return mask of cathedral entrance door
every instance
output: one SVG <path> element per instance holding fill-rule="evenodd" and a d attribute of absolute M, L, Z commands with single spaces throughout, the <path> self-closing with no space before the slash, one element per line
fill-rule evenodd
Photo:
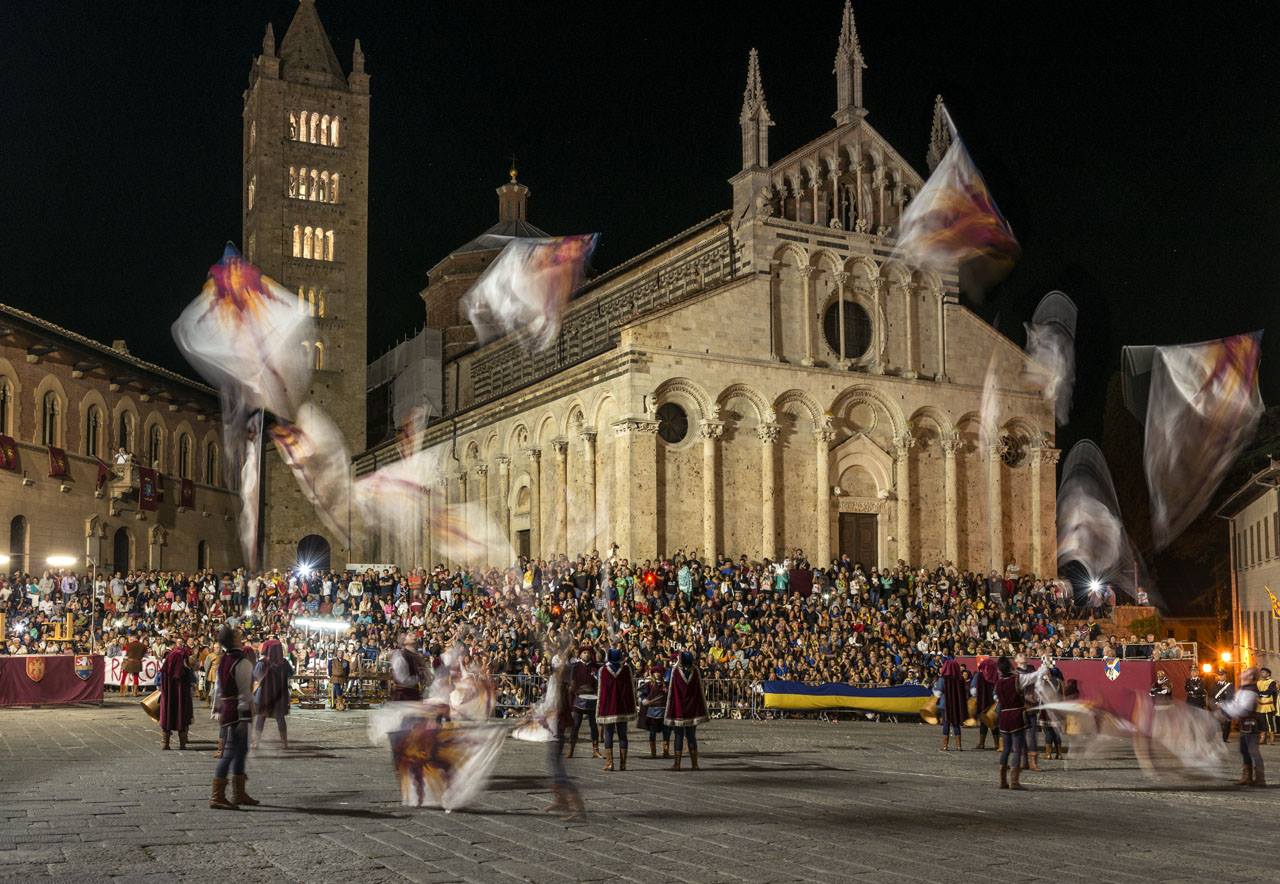
<path fill-rule="evenodd" d="M 862 563 L 865 568 L 879 566 L 877 546 L 878 532 L 877 515 L 864 513 L 839 513 L 839 551 L 841 555 L 848 555 L 852 561 Z"/>
<path fill-rule="evenodd" d="M 529 529 L 516 530 L 516 552 L 518 557 L 529 557 L 531 546 L 531 533 Z"/>

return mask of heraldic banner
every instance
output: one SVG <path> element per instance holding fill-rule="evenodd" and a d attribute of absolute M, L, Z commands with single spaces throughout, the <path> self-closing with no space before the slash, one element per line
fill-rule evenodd
<path fill-rule="evenodd" d="M 105 667 L 103 657 L 99 655 L 67 655 L 0 656 L 0 707 L 11 706 L 64 705 L 82 703 L 101 703 L 103 699 Z"/>

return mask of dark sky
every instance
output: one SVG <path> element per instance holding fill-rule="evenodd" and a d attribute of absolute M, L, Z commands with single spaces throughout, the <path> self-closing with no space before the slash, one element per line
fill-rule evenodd
<path fill-rule="evenodd" d="M 922 170 L 934 93 L 943 92 L 961 133 L 1024 247 L 1023 263 L 980 309 L 1021 344 L 1021 325 L 1045 291 L 1061 287 L 1081 305 L 1081 377 L 1075 417 L 1060 441 L 1099 434 L 1103 391 L 1122 344 L 1197 340 L 1276 324 L 1264 347 L 1264 394 L 1280 390 L 1276 288 L 1280 278 L 1280 104 L 1273 4 L 953 3 L 864 0 L 856 5 L 871 123 Z M 364 3 L 319 0 L 320 13 L 345 67 L 360 36 L 373 80 L 369 273 L 371 355 L 421 323 L 420 289 L 428 266 L 495 220 L 495 195 L 513 152 L 532 191 L 531 220 L 553 233 L 601 231 L 596 267 L 609 267 L 729 205 L 728 179 L 740 165 L 739 111 L 748 49 L 759 47 L 777 158 L 830 128 L 840 2 L 644 3 Z M 0 299 L 101 339 L 126 337 L 135 353 L 187 372 L 169 338 L 168 325 L 198 289 L 225 241 L 240 239 L 241 95 L 267 19 L 283 37 L 295 2 L 10 2 L 0 3 L 0 171 L 3 223 Z"/>

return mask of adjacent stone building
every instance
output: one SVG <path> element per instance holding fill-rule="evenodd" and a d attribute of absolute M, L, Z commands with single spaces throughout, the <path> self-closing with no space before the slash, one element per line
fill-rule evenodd
<path fill-rule="evenodd" d="M 240 499 L 223 474 L 218 398 L 211 389 L 130 355 L 122 340 L 112 348 L 6 305 L 0 305 L 0 446 L 12 444 L 16 456 L 11 460 L 0 451 L 0 552 L 8 556 L 0 571 L 42 573 L 50 556 L 74 557 L 76 571 L 231 569 L 242 563 L 236 522 Z M 160 475 L 161 500 L 153 511 L 139 507 L 140 467 L 155 468 Z M 181 505 L 184 480 L 190 483 L 190 506 Z M 122 448 L 131 455 L 127 464 L 117 464 L 116 451 Z M 65 475 L 55 476 L 55 462 L 65 463 Z M 100 461 L 110 465 L 111 475 L 100 475 Z"/>
<path fill-rule="evenodd" d="M 834 128 L 782 159 L 769 158 L 770 126 L 759 59 L 751 52 L 741 113 L 742 169 L 731 178 L 732 206 L 592 280 L 574 295 L 555 346 L 532 355 L 510 338 L 477 345 L 456 305 L 467 286 L 498 251 L 483 235 L 438 262 L 423 293 L 428 324 L 444 334 L 443 416 L 419 442 L 447 453 L 429 505 L 482 502 L 491 526 L 518 551 L 546 556 L 618 545 L 622 555 L 641 560 L 679 549 L 770 557 L 797 546 L 818 563 L 844 552 L 867 564 L 954 562 L 965 568 L 1056 572 L 1054 413 L 1026 376 L 1027 355 L 959 302 L 956 273 L 940 276 L 903 265 L 891 257 L 896 220 L 923 182 L 919 173 L 869 125 L 863 95 L 865 61 L 849 6 L 845 8 L 836 56 L 837 97 Z M 418 565 L 443 559 L 429 519 L 411 549 L 399 548 L 391 530 L 376 532 L 364 559 Z M 526 224 L 528 191 L 513 175 L 500 191 L 499 225 Z M 988 365 L 994 366 L 997 437 L 982 445 L 978 418 Z M 948 144 L 936 110 L 927 159 L 935 166 Z M 390 444 L 364 454 L 358 473 L 398 456 Z"/>
<path fill-rule="evenodd" d="M 1241 666 L 1267 666 L 1274 672 L 1280 672 L 1280 590 L 1280 462 L 1272 460 L 1265 467 L 1248 478 L 1221 506 L 1216 515 L 1227 520 L 1232 581 L 1233 649 Z"/>

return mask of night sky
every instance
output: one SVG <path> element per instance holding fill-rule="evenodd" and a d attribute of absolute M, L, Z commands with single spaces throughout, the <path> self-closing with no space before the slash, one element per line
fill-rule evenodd
<path fill-rule="evenodd" d="M 933 97 L 939 91 L 1023 247 L 1023 261 L 979 309 L 1017 342 L 1038 298 L 1053 287 L 1065 290 L 1081 307 L 1077 408 L 1059 443 L 1100 435 L 1105 387 L 1124 343 L 1181 343 L 1275 325 L 1264 344 L 1264 400 L 1280 394 L 1276 290 L 1280 282 L 1280 106 L 1275 39 L 1280 21 L 1273 4 L 987 4 L 863 0 L 854 6 L 866 61 L 865 94 L 871 124 L 923 172 Z M 369 255 L 371 357 L 421 325 L 425 269 L 496 220 L 496 196 L 513 152 L 531 195 L 530 220 L 552 233 L 602 232 L 594 264 L 602 271 L 729 205 L 728 179 L 740 166 L 739 112 L 748 49 L 758 47 L 773 128 L 770 154 L 778 158 L 831 128 L 840 2 L 644 3 L 362 3 L 319 0 L 319 11 L 345 69 L 358 36 L 372 77 L 371 217 Z M 296 2 L 60 2 L 1 3 L 0 179 L 3 183 L 0 299 L 100 339 L 127 338 L 132 352 L 188 373 L 169 338 L 168 325 L 197 291 L 225 241 L 240 239 L 241 94 L 268 19 L 282 39 Z"/>

